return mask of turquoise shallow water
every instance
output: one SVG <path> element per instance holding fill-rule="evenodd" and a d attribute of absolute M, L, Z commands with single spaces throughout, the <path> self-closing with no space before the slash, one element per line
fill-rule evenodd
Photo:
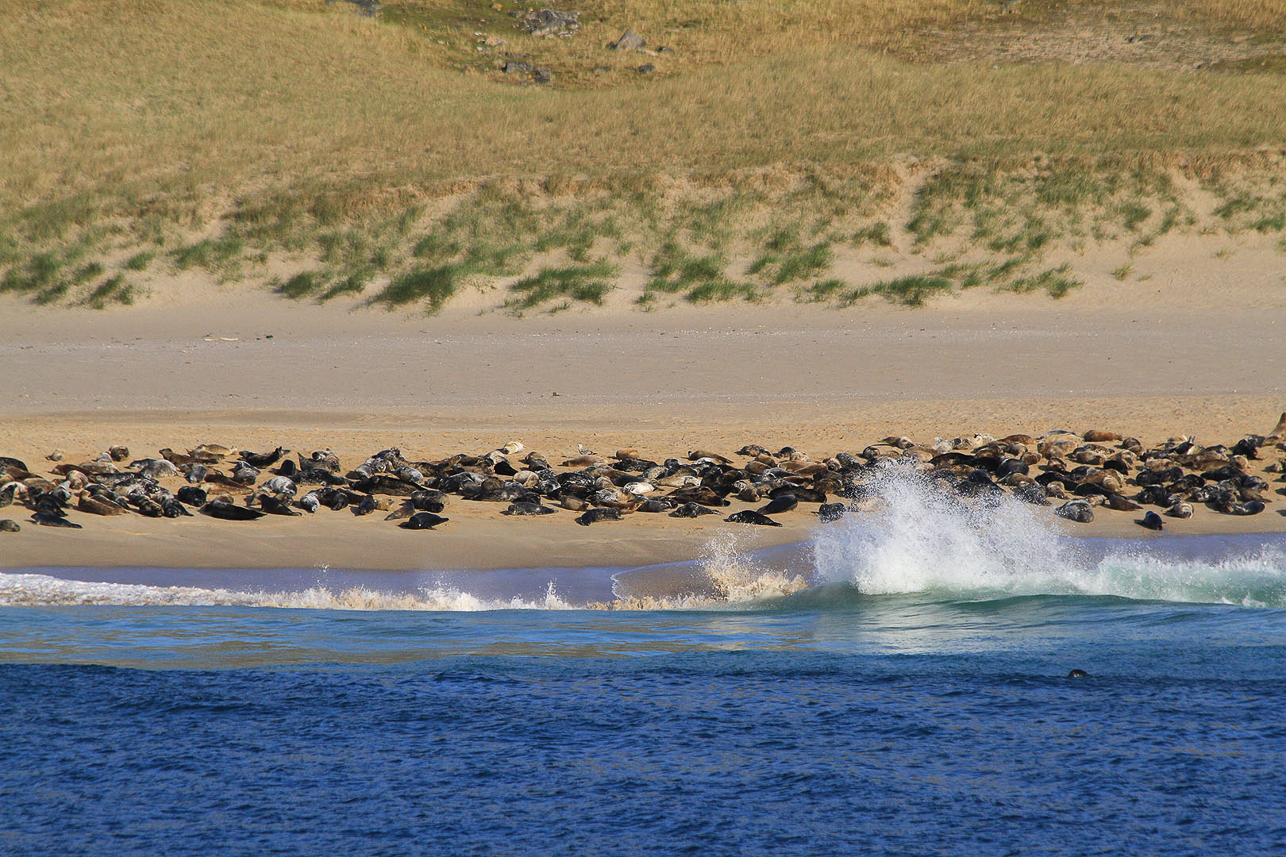
<path fill-rule="evenodd" d="M 1286 542 L 1281 536 L 1078 542 L 1042 529 L 1020 509 L 993 509 L 981 518 L 940 517 L 921 501 L 903 515 L 892 498 L 888 515 L 821 529 L 809 544 L 751 556 L 717 543 L 700 562 L 659 567 L 413 575 L 334 570 L 34 569 L 0 575 L 0 737 L 0 854 L 292 854 L 342 850 L 357 854 L 1286 854 Z"/>

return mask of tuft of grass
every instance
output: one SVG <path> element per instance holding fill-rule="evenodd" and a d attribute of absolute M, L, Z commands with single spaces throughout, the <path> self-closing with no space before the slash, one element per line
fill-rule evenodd
<path fill-rule="evenodd" d="M 724 278 L 702 282 L 690 289 L 683 297 L 690 303 L 702 303 L 733 300 L 738 298 L 748 301 L 758 301 L 761 296 L 759 292 L 752 284 L 737 282 Z"/>
<path fill-rule="evenodd" d="M 0 282 L 0 293 L 11 292 L 30 294 L 33 302 L 42 305 L 57 303 L 75 287 L 104 274 L 104 268 L 99 262 L 93 262 L 80 266 L 69 272 L 68 268 L 74 263 L 78 252 L 72 251 L 66 254 L 48 253 L 38 254 L 25 264 L 11 268 Z"/>
<path fill-rule="evenodd" d="M 1044 290 L 1051 298 L 1058 299 L 1084 284 L 1069 275 L 1070 265 L 1065 264 L 1055 268 L 1046 270 L 1030 276 L 1017 278 L 1001 287 L 1003 291 L 1012 291 L 1018 293 L 1027 293 Z"/>
<path fill-rule="evenodd" d="M 619 273 L 619 268 L 602 260 L 593 263 L 556 268 L 544 268 L 535 275 L 521 279 L 509 287 L 516 297 L 505 305 L 514 309 L 528 309 L 555 298 L 562 298 L 601 305 L 606 294 L 615 287 L 612 281 Z"/>
<path fill-rule="evenodd" d="M 95 309 L 104 309 L 110 303 L 125 305 L 133 305 L 136 296 L 136 292 L 133 286 L 126 281 L 123 274 L 117 273 L 101 283 L 82 301 L 82 305 Z"/>
<path fill-rule="evenodd" d="M 1119 207 L 1118 212 L 1124 226 L 1129 232 L 1136 232 L 1139 226 L 1150 217 L 1152 212 L 1149 207 L 1137 201 L 1128 201 Z"/>
<path fill-rule="evenodd" d="M 432 261 L 440 261 L 452 258 L 458 255 L 463 249 L 460 244 L 449 236 L 439 231 L 434 231 L 426 234 L 416 241 L 412 250 L 412 255 L 418 259 L 426 259 Z"/>
<path fill-rule="evenodd" d="M 852 236 L 851 243 L 859 247 L 867 243 L 880 247 L 892 247 L 892 239 L 890 226 L 884 222 L 876 222 L 857 230 Z"/>
<path fill-rule="evenodd" d="M 511 241 L 488 242 L 484 241 L 469 247 L 464 256 L 462 267 L 474 273 L 490 276 L 504 276 L 518 273 L 522 263 L 527 257 L 529 253 L 527 246 L 521 242 Z"/>
<path fill-rule="evenodd" d="M 1257 231 L 1264 234 L 1272 232 L 1281 232 L 1286 230 L 1286 211 L 1278 211 L 1273 213 L 1264 215 L 1252 223 L 1251 227 Z"/>
<path fill-rule="evenodd" d="M 246 247 L 244 240 L 238 235 L 226 235 L 216 238 L 204 239 L 198 242 L 178 248 L 171 254 L 176 266 L 180 271 L 198 267 L 213 272 L 229 272 L 235 269 L 237 263 L 245 251 Z"/>
<path fill-rule="evenodd" d="M 843 296 L 843 305 L 849 305 L 864 297 L 871 295 L 881 295 L 891 302 L 910 307 L 922 307 L 930 296 L 939 294 L 950 293 L 954 287 L 953 279 L 939 274 L 907 276 L 857 288 Z"/>
<path fill-rule="evenodd" d="M 600 238 L 614 238 L 619 241 L 623 236 L 622 228 L 611 216 L 596 217 L 583 207 L 575 207 L 563 215 L 560 222 L 542 232 L 534 242 L 534 249 L 538 252 L 547 252 L 554 249 L 564 248 L 574 261 L 582 263 L 587 261 L 596 241 Z"/>
<path fill-rule="evenodd" d="M 42 291 L 52 287 L 61 279 L 60 274 L 67 261 L 64 257 L 51 252 L 34 255 L 23 265 L 13 266 L 0 281 L 0 293 L 7 292 L 29 293 Z"/>
<path fill-rule="evenodd" d="M 1112 271 L 1111 274 L 1116 280 L 1124 282 L 1134 271 L 1134 265 L 1131 263 L 1125 263 Z"/>
<path fill-rule="evenodd" d="M 140 272 L 146 270 L 156 258 L 156 253 L 152 251 L 141 251 L 131 256 L 124 262 L 123 267 L 126 270 Z"/>
<path fill-rule="evenodd" d="M 368 270 L 360 270 L 341 277 L 317 298 L 317 303 L 324 303 L 341 295 L 354 294 L 362 294 L 371 279 L 373 273 Z"/>
<path fill-rule="evenodd" d="M 828 268 L 833 263 L 833 252 L 826 241 L 804 247 L 796 231 L 781 229 L 772 233 L 763 251 L 750 265 L 748 272 L 753 275 L 764 273 L 771 284 L 777 286 L 813 276 Z"/>
<path fill-rule="evenodd" d="M 293 300 L 299 300 L 315 293 L 327 285 L 329 279 L 323 272 L 308 271 L 297 273 L 276 287 L 275 291 L 279 294 Z"/>
<path fill-rule="evenodd" d="M 429 313 L 437 313 L 449 298 L 453 296 L 470 272 L 467 267 L 459 264 L 446 264 L 428 268 L 413 269 L 393 278 L 384 289 L 370 299 L 369 303 L 381 303 L 390 308 L 427 300 Z"/>
<path fill-rule="evenodd" d="M 801 290 L 798 299 L 811 303 L 828 301 L 838 296 L 846 284 L 841 280 L 832 278 L 818 281 Z"/>
<path fill-rule="evenodd" d="M 669 240 L 654 255 L 652 261 L 653 275 L 646 287 L 646 292 L 659 292 L 669 294 L 676 294 L 694 286 L 724 279 L 728 259 L 720 254 L 694 255 L 686 250 L 676 240 Z"/>

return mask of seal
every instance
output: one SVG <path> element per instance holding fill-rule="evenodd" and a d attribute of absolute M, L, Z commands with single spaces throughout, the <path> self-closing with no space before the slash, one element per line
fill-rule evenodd
<path fill-rule="evenodd" d="M 255 467 L 260 469 L 272 466 L 278 462 L 288 451 L 279 446 L 270 453 L 259 454 L 243 450 L 238 454 L 241 460 Z"/>
<path fill-rule="evenodd" d="M 190 506 L 203 506 L 208 500 L 207 492 L 202 488 L 195 486 L 185 486 L 178 489 L 176 496 L 179 502 L 183 503 Z"/>
<path fill-rule="evenodd" d="M 794 493 L 784 493 L 774 497 L 771 501 L 757 510 L 759 514 L 766 515 L 778 514 L 791 511 L 797 508 L 799 501 Z"/>
<path fill-rule="evenodd" d="M 177 467 L 171 462 L 165 459 L 144 458 L 132 461 L 129 466 L 146 476 L 155 479 L 166 477 L 177 477 L 181 475 Z"/>
<path fill-rule="evenodd" d="M 621 509 L 602 507 L 590 509 L 574 519 L 577 524 L 585 526 L 604 521 L 618 521 L 622 519 L 623 515 Z"/>
<path fill-rule="evenodd" d="M 399 524 L 400 528 L 412 530 L 423 530 L 432 529 L 441 524 L 448 522 L 451 519 L 428 512 L 417 512 L 408 519 Z"/>
<path fill-rule="evenodd" d="M 1073 669 L 1068 673 L 1067 678 L 1072 679 L 1086 678 L 1091 677 L 1089 673 L 1081 669 Z"/>
<path fill-rule="evenodd" d="M 1052 505 L 1044 488 L 1039 483 L 1033 482 L 1021 484 L 1013 490 L 1013 496 L 1022 501 L 1033 505 L 1048 506 Z"/>
<path fill-rule="evenodd" d="M 724 520 L 731 523 L 750 524 L 764 526 L 782 527 L 781 523 L 774 520 L 759 512 L 752 510 L 744 510 L 728 516 Z"/>
<path fill-rule="evenodd" d="M 539 503 L 535 503 L 519 501 L 511 504 L 504 510 L 500 511 L 502 515 L 511 516 L 537 516 L 541 515 L 554 514 L 557 510 Z"/>
<path fill-rule="evenodd" d="M 267 494 L 258 494 L 260 508 L 266 513 L 274 515 L 287 516 L 300 516 L 300 512 L 294 510 L 291 506 L 288 498 L 284 499 L 280 497 Z"/>
<path fill-rule="evenodd" d="M 183 504 L 173 496 L 167 494 L 162 496 L 158 502 L 162 508 L 164 517 L 169 518 L 175 518 L 187 516 L 192 516 Z"/>
<path fill-rule="evenodd" d="M 221 520 L 242 521 L 255 520 L 264 517 L 265 513 L 261 511 L 239 506 L 222 500 L 212 500 L 200 508 L 201 513 Z"/>
<path fill-rule="evenodd" d="M 1080 523 L 1091 523 L 1094 519 L 1093 510 L 1089 503 L 1083 500 L 1071 500 L 1056 508 L 1054 512 L 1055 516 Z"/>
<path fill-rule="evenodd" d="M 0 532 L 11 532 L 16 533 L 21 531 L 20 525 L 15 521 L 11 519 L 0 520 Z"/>
<path fill-rule="evenodd" d="M 77 509 L 86 513 L 104 516 L 112 516 L 124 514 L 126 510 L 112 503 L 95 498 L 86 492 L 78 498 Z"/>
<path fill-rule="evenodd" d="M 1105 497 L 1104 505 L 1113 510 L 1118 511 L 1134 511 L 1142 508 L 1139 504 L 1129 500 L 1121 495 L 1116 493 L 1110 493 Z"/>
<path fill-rule="evenodd" d="M 55 514 L 44 512 L 37 512 L 32 515 L 30 520 L 37 525 L 64 528 L 82 529 L 81 525 L 68 520 Z"/>
<path fill-rule="evenodd" d="M 1163 531 L 1163 522 L 1160 516 L 1156 513 L 1152 511 L 1147 511 L 1143 518 L 1136 521 L 1136 523 L 1145 528 L 1156 531 Z"/>
<path fill-rule="evenodd" d="M 845 514 L 847 510 L 843 503 L 829 503 L 820 505 L 816 513 L 819 521 L 828 523 L 840 520 Z"/>
<path fill-rule="evenodd" d="M 715 510 L 694 502 L 688 502 L 680 505 L 670 512 L 669 517 L 680 518 L 697 518 L 705 515 L 718 514 Z"/>

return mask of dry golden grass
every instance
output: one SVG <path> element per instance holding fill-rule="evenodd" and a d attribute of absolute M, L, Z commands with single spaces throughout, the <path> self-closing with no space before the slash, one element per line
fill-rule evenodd
<path fill-rule="evenodd" d="M 521 7 L 501 0 L 502 13 L 477 0 L 386 2 L 384 20 L 360 19 L 350 4 L 311 0 L 68 0 L 0 7 L 0 37 L 6 65 L 0 95 L 0 267 L 70 241 L 95 250 L 222 232 L 229 222 L 270 244 L 308 249 L 319 230 L 401 212 L 459 189 L 510 178 L 521 196 L 525 181 L 541 191 L 607 189 L 616 194 L 655 192 L 675 175 L 717 183 L 721 175 L 781 167 L 841 176 L 875 169 L 899 153 L 1022 167 L 1038 154 L 1090 163 L 1227 163 L 1286 140 L 1286 76 L 1275 74 L 1175 74 L 1118 64 L 930 64 L 911 61 L 925 32 L 996 19 L 1000 5 L 990 0 L 762 0 L 608 1 L 580 3 L 582 28 L 572 39 L 540 39 L 517 32 L 506 13 Z M 1282 34 L 1286 3 L 1269 0 L 1202 0 L 1162 6 L 1191 20 Z M 555 68 L 553 87 L 517 86 L 494 69 L 495 54 L 477 51 L 478 33 L 503 34 L 509 49 Z M 605 51 L 627 25 L 674 51 L 653 58 Z M 1028 0 L 1029 18 L 1058 14 L 1055 5 Z M 644 59 L 658 66 L 651 77 L 632 71 Z"/>

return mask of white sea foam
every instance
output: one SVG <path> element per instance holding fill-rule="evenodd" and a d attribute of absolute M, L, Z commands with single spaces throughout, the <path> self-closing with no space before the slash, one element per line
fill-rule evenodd
<path fill-rule="evenodd" d="M 741 547 L 738 530 L 728 530 L 719 535 L 706 544 L 706 554 L 701 563 L 704 574 L 708 577 L 716 600 L 731 604 L 743 604 L 786 595 L 802 590 L 808 585 L 803 575 L 771 568 L 759 562 Z"/>
<path fill-rule="evenodd" d="M 542 598 L 484 599 L 453 587 L 434 586 L 407 593 L 389 593 L 362 587 L 335 589 L 319 586 L 292 592 L 244 591 L 190 587 L 167 587 L 67 580 L 39 574 L 0 574 L 0 606 L 63 606 L 86 605 L 147 606 L 232 606 L 294 609 L 363 610 L 475 611 L 509 609 L 571 609 L 561 598 L 551 582 Z"/>
<path fill-rule="evenodd" d="M 924 593 L 932 596 L 968 598 L 1044 595 L 1107 595 L 1134 599 L 1286 607 L 1286 553 L 1266 546 L 1237 556 L 1180 558 L 1166 554 L 1163 540 L 1144 546 L 1093 552 L 1084 543 L 1060 536 L 1045 510 L 1040 510 L 1007 496 L 985 500 L 963 500 L 924 477 L 904 468 L 891 468 L 871 485 L 876 498 L 870 510 L 820 528 L 813 543 L 816 582 L 847 582 L 869 595 Z"/>

